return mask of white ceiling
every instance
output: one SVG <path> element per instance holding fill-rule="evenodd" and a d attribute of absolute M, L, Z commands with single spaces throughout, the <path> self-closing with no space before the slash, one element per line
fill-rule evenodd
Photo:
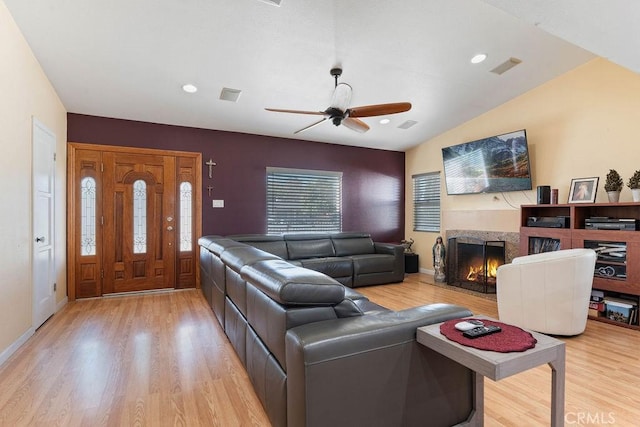
<path fill-rule="evenodd" d="M 282 0 L 279 8 L 260 0 L 3 0 L 7 6 L 68 111 L 75 113 L 401 151 L 423 142 L 594 58 L 592 52 L 640 72 L 639 1 L 558 0 L 414 0 L 392 1 L 352 0 Z M 321 111 L 328 107 L 335 82 L 328 71 L 336 65 L 345 69 L 341 80 L 353 86 L 352 106 L 407 101 L 413 104 L 411 111 L 389 116 L 391 123 L 382 126 L 376 117 L 363 119 L 371 128 L 365 135 L 326 123 L 297 135 L 292 133 L 318 119 L 314 116 L 267 112 L 265 107 Z M 501 76 L 488 72 L 513 56 L 523 62 Z M 237 104 L 218 99 L 223 87 L 243 90 Z M 482 51 L 490 55 L 484 63 L 472 65 L 469 58 Z M 180 87 L 189 82 L 200 88 L 196 94 L 186 94 Z M 396 127 L 409 119 L 419 123 L 407 130 Z"/>

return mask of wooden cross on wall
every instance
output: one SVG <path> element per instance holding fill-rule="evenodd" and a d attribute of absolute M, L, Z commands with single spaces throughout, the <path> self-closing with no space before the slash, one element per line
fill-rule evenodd
<path fill-rule="evenodd" d="M 205 161 L 205 165 L 207 165 L 209 169 L 208 170 L 208 176 L 211 180 L 212 177 L 213 167 L 217 165 L 211 158 L 206 162 Z"/>

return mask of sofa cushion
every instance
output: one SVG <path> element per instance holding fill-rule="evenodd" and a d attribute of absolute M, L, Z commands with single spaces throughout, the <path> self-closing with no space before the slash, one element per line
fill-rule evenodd
<path fill-rule="evenodd" d="M 218 256 L 227 249 L 231 247 L 236 247 L 243 246 L 243 244 L 226 238 L 219 238 L 210 241 L 207 247 L 212 253 Z M 205 246 L 202 243 L 201 246 Z"/>
<path fill-rule="evenodd" d="M 351 259 L 338 257 L 325 257 L 323 258 L 318 258 L 304 259 L 300 261 L 302 266 L 303 267 L 323 273 L 332 278 L 349 277 L 353 276 L 353 263 Z"/>
<path fill-rule="evenodd" d="M 375 253 L 374 242 L 368 234 L 364 233 L 338 233 L 330 235 L 337 256 L 346 256 L 360 254 L 371 254 Z"/>
<path fill-rule="evenodd" d="M 226 266 L 237 272 L 240 272 L 241 268 L 246 265 L 250 265 L 257 261 L 271 259 L 280 259 L 279 257 L 256 248 L 242 244 L 242 246 L 230 247 L 223 251 L 220 257 Z"/>
<path fill-rule="evenodd" d="M 391 255 L 375 254 L 370 254 L 368 255 L 354 255 L 350 257 L 353 261 L 355 275 L 364 274 L 394 271 L 395 261 L 395 257 Z"/>
<path fill-rule="evenodd" d="M 325 234 L 288 234 L 284 236 L 287 245 L 288 255 L 287 259 L 295 260 L 300 259 L 326 257 L 336 256 L 331 239 Z"/>
<path fill-rule="evenodd" d="M 356 302 L 345 298 L 342 302 L 333 307 L 338 318 L 353 317 L 358 316 L 362 316 L 364 313 Z"/>
<path fill-rule="evenodd" d="M 319 272 L 296 266 L 282 260 L 265 260 L 243 267 L 241 271 L 242 278 L 266 294 L 271 298 L 281 304 L 298 306 L 315 305 L 335 305 L 344 299 L 345 287 L 333 279 Z"/>
<path fill-rule="evenodd" d="M 285 259 L 288 257 L 287 246 L 282 235 L 272 235 L 250 234 L 245 235 L 236 235 L 228 236 L 229 239 L 247 244 Z"/>

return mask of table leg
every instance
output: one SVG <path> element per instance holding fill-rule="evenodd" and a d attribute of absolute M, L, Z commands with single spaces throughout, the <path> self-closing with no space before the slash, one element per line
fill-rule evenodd
<path fill-rule="evenodd" d="M 565 402 L 565 349 L 564 345 L 559 347 L 556 359 L 553 361 L 548 363 L 552 370 L 551 410 L 551 427 L 557 427 L 564 426 Z"/>
<path fill-rule="evenodd" d="M 472 370 L 473 394 L 473 407 L 472 412 L 466 422 L 460 425 L 467 427 L 474 426 L 482 427 L 484 424 L 484 376 Z"/>

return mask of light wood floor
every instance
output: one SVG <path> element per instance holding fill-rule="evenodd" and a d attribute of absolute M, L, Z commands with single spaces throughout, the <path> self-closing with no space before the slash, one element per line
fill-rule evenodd
<path fill-rule="evenodd" d="M 164 426 L 269 426 L 268 420 L 239 361 L 198 290 L 188 290 L 156 294 L 87 300 L 70 303 L 50 320 L 0 368 L 0 426 L 127 426 L 131 425 Z M 578 337 L 563 338 L 567 345 L 566 425 L 634 426 L 640 418 L 640 332 L 589 320 L 586 332 Z M 485 381 L 485 426 L 545 426 L 549 424 L 550 372 L 546 365 L 498 382 Z M 431 285 L 429 276 L 413 273 L 403 284 L 358 288 L 372 300 L 395 310 L 435 302 L 448 302 L 466 306 L 477 314 L 497 316 L 495 300 Z"/>

